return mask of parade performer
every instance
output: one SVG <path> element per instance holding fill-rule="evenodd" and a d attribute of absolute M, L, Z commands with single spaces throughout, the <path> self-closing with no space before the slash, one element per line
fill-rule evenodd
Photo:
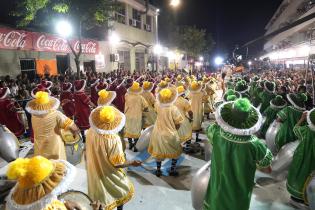
<path fill-rule="evenodd" d="M 153 87 L 154 89 L 154 85 L 152 82 L 144 81 L 142 86 L 143 90 L 142 96 L 146 101 L 148 105 L 148 111 L 143 113 L 144 117 L 143 128 L 146 128 L 154 124 L 156 120 L 156 113 L 154 109 L 154 106 L 156 101 L 154 96 L 152 92 Z"/>
<path fill-rule="evenodd" d="M 67 162 L 62 160 L 49 160 L 41 156 L 37 156 L 30 159 L 27 158 L 23 159 L 19 158 L 10 164 L 7 171 L 7 175 L 8 179 L 17 181 L 17 183 L 10 193 L 7 198 L 5 209 L 8 210 L 51 210 L 53 209 L 64 210 L 81 209 L 78 204 L 67 201 L 62 201 L 58 200 L 58 196 L 59 196 L 67 191 L 71 182 L 75 179 L 76 170 L 74 166 Z"/>
<path fill-rule="evenodd" d="M 257 109 L 251 105 L 248 99 L 239 99 L 233 102 L 227 102 L 219 106 L 215 113 L 216 123 L 209 126 L 207 133 L 208 138 L 213 147 L 211 162 L 211 174 L 205 199 L 203 209 L 206 210 L 228 210 L 232 209 L 243 210 L 249 210 L 251 196 L 254 185 L 254 181 L 255 173 L 257 168 L 266 172 L 271 172 L 270 165 L 272 161 L 272 154 L 266 146 L 254 135 L 260 128 L 262 119 L 261 115 Z"/>
<path fill-rule="evenodd" d="M 66 155 L 65 146 L 60 133 L 60 129 L 69 129 L 74 135 L 78 132 L 78 128 L 76 126 L 73 121 L 57 110 L 60 104 L 59 100 L 51 96 L 46 92 L 40 91 L 36 93 L 36 98 L 28 102 L 26 106 L 26 110 L 32 115 L 32 121 L 34 136 L 34 154 L 42 156 L 49 159 L 61 159 L 66 160 Z"/>
<path fill-rule="evenodd" d="M 62 87 L 62 91 L 60 97 L 61 104 L 64 114 L 68 117 L 72 119 L 73 119 L 75 112 L 75 107 L 73 95 L 72 90 L 72 84 L 68 82 L 64 83 L 63 83 Z"/>
<path fill-rule="evenodd" d="M 86 81 L 84 80 L 76 80 L 74 83 L 74 87 L 75 91 L 74 95 L 75 107 L 75 113 L 76 123 L 81 131 L 82 136 L 84 141 L 85 141 L 85 136 L 84 131 L 88 129 L 90 127 L 89 123 L 90 107 L 90 106 L 94 107 L 96 106 L 92 103 L 90 98 L 85 92 Z"/>
<path fill-rule="evenodd" d="M 9 94 L 9 88 L 5 87 L 4 88 L 0 88 L 0 124 L 5 125 L 16 137 L 20 137 L 24 134 L 25 130 L 25 129 L 24 125 L 17 112 L 20 107 L 19 106 L 14 100 L 10 99 Z"/>
<path fill-rule="evenodd" d="M 169 83 L 165 82 L 167 81 L 162 80 L 162 82 L 161 80 L 159 84 L 158 84 L 156 89 L 155 90 L 155 95 L 158 95 L 159 91 L 160 91 L 165 88 L 168 88 L 169 87 Z"/>
<path fill-rule="evenodd" d="M 190 101 L 193 114 L 193 126 L 192 128 L 195 133 L 196 131 L 196 141 L 199 141 L 199 133 L 202 129 L 201 124 L 202 126 L 203 118 L 203 110 L 204 112 L 203 105 L 204 97 L 205 95 L 203 91 L 202 90 L 202 85 L 200 82 L 194 81 L 193 81 L 190 86 L 189 89 L 189 93 L 188 97 Z"/>
<path fill-rule="evenodd" d="M 158 93 L 157 99 L 158 103 L 157 103 L 155 108 L 157 112 L 157 119 L 155 123 L 154 128 L 151 135 L 149 144 L 148 151 L 151 156 L 156 159 L 157 163 L 157 167 L 156 176 L 160 177 L 162 174 L 161 170 L 161 166 L 162 160 L 167 158 L 172 159 L 172 164 L 169 173 L 170 176 L 176 176 L 179 174 L 176 170 L 177 159 L 178 159 L 182 152 L 181 142 L 177 131 L 184 120 L 179 110 L 174 104 L 177 98 L 177 90 L 174 88 L 165 88 Z"/>
<path fill-rule="evenodd" d="M 209 78 L 204 76 L 203 79 L 202 84 L 204 93 L 205 93 L 203 102 L 204 110 L 204 115 L 208 117 L 206 118 L 209 119 L 209 114 L 213 111 L 211 107 L 210 100 L 211 89 L 209 83 L 210 79 Z"/>
<path fill-rule="evenodd" d="M 303 203 L 308 204 L 306 193 L 306 188 L 311 180 L 312 176 L 315 171 L 315 143 L 314 139 L 315 133 L 315 109 L 308 112 L 304 112 L 299 121 L 294 128 L 294 132 L 300 142 L 297 148 L 294 153 L 293 160 L 288 173 L 288 177 L 286 186 L 288 191 L 291 195 L 293 200 L 299 203 Z M 307 125 L 302 126 L 306 120 Z"/>
<path fill-rule="evenodd" d="M 186 91 L 184 87 L 185 86 L 179 86 L 178 88 L 177 86 L 178 97 L 176 101 L 175 100 L 175 105 L 181 113 L 183 120 L 178 131 L 179 138 L 182 143 L 186 143 L 184 149 L 186 153 L 190 153 L 191 152 L 191 148 L 192 130 L 192 126 L 191 124 L 193 120 L 193 113 L 191 109 L 191 106 L 188 100 L 184 98 Z"/>
<path fill-rule="evenodd" d="M 252 99 L 253 97 L 255 92 L 257 87 L 258 87 L 258 83 L 260 79 L 258 76 L 254 76 L 250 83 L 249 94 Z"/>
<path fill-rule="evenodd" d="M 122 206 L 132 198 L 134 194 L 134 189 L 133 185 L 121 168 L 132 166 L 140 166 L 141 162 L 138 161 L 126 162 L 124 153 L 122 147 L 121 140 L 118 134 L 120 130 L 122 130 L 125 124 L 125 116 L 117 109 L 111 106 L 100 106 L 92 111 L 89 119 L 91 127 L 87 133 L 86 156 L 88 180 L 88 193 L 92 200 L 99 200 L 105 205 L 105 209 L 111 210 L 117 207 L 122 210 Z"/>
<path fill-rule="evenodd" d="M 283 109 L 287 106 L 287 102 L 283 99 L 281 95 L 277 95 L 275 98 L 270 101 L 270 106 L 261 114 L 265 117 L 265 121 L 264 121 L 261 129 L 260 132 L 263 138 L 265 138 L 266 133 L 269 127 L 274 120 L 276 120 L 278 112 Z"/>
<path fill-rule="evenodd" d="M 292 94 L 292 93 L 287 95 L 287 99 L 288 99 L 291 105 L 286 107 L 277 113 L 277 121 L 282 123 L 281 124 L 281 125 L 278 132 L 276 136 L 275 143 L 278 151 L 279 150 L 280 150 L 282 146 L 288 143 L 295 141 L 297 138 L 294 133 L 293 129 L 296 124 L 305 110 L 305 103 L 307 100 L 307 96 L 304 94 Z"/>
<path fill-rule="evenodd" d="M 256 107 L 260 107 L 258 106 L 262 103 L 261 99 L 260 94 L 262 91 L 263 93 L 265 80 L 264 80 L 257 82 L 256 89 L 255 87 L 252 93 L 251 100 L 252 104 Z M 286 95 L 284 95 L 284 98 L 286 98 Z"/>
<path fill-rule="evenodd" d="M 124 83 L 125 83 L 125 80 L 123 79 L 117 79 L 115 83 L 111 85 L 110 89 L 111 91 L 115 91 L 117 96 L 116 97 L 114 101 L 112 102 L 115 107 L 116 107 L 122 112 L 124 112 L 125 102 L 125 95 L 127 91 L 127 90 Z"/>
<path fill-rule="evenodd" d="M 130 151 L 133 147 L 135 152 L 137 152 L 137 148 L 135 146 L 141 134 L 142 127 L 143 121 L 142 123 L 143 112 L 148 110 L 148 105 L 146 101 L 141 95 L 143 90 L 138 82 L 133 82 L 132 86 L 128 89 L 127 93 L 125 96 L 125 107 L 126 123 L 124 131 L 124 137 L 128 139 L 129 143 L 129 147 Z"/>
<path fill-rule="evenodd" d="M 92 79 L 91 82 L 90 86 L 90 90 L 91 100 L 93 104 L 97 104 L 98 94 L 98 90 L 97 92 L 96 87 L 99 83 L 99 79 Z"/>
<path fill-rule="evenodd" d="M 45 80 L 42 80 L 40 85 L 41 85 L 45 88 L 49 90 L 53 87 L 53 82 Z"/>
<path fill-rule="evenodd" d="M 237 82 L 235 87 L 235 91 L 239 92 L 242 96 L 242 98 L 245 98 L 250 99 L 249 92 L 248 93 L 249 89 L 249 88 L 247 84 L 244 80 L 239 81 Z"/>
<path fill-rule="evenodd" d="M 46 92 L 50 95 L 51 95 L 51 91 L 43 86 L 43 85 L 40 84 L 38 85 L 33 89 L 32 88 L 31 95 L 34 99 L 36 94 L 36 93 L 40 91 L 45 92 Z"/>
<path fill-rule="evenodd" d="M 99 90 L 98 95 L 99 95 L 97 103 L 98 106 L 106 106 L 104 105 L 108 106 L 111 105 L 113 101 L 114 101 L 117 95 L 115 91 L 108 91 L 104 89 L 100 91 Z"/>
<path fill-rule="evenodd" d="M 270 101 L 275 98 L 275 92 L 276 86 L 274 82 L 272 82 L 266 81 L 264 84 L 264 91 L 262 91 L 259 95 L 261 102 L 260 112 L 262 113 L 267 109 L 270 104 Z"/>

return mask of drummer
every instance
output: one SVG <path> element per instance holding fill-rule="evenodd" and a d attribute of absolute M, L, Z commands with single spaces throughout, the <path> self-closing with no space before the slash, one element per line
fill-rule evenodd
<path fill-rule="evenodd" d="M 287 98 L 291 105 L 281 110 L 277 115 L 277 121 L 282 123 L 281 124 L 280 128 L 276 136 L 275 143 L 278 151 L 279 150 L 280 150 L 282 146 L 283 146 L 288 143 L 295 141 L 297 138 L 294 133 L 293 130 L 294 127 L 306 109 L 305 106 L 305 102 L 307 101 L 307 97 L 304 93 L 299 93 L 295 94 L 291 93 L 287 95 Z"/>
<path fill-rule="evenodd" d="M 128 202 L 134 195 L 134 187 L 122 169 L 131 166 L 140 166 L 142 162 L 138 161 L 126 162 L 124 153 L 122 147 L 121 140 L 118 134 L 123 128 L 125 124 L 125 116 L 117 109 L 111 106 L 100 106 L 92 111 L 89 119 L 91 127 L 87 133 L 86 156 L 86 164 L 88 176 L 88 192 L 92 200 L 99 200 L 105 205 L 105 209 L 113 209 L 117 207 L 117 209 L 122 210 L 124 204 Z"/>
<path fill-rule="evenodd" d="M 19 117 L 18 112 L 17 112 L 20 107 L 19 106 L 14 100 L 10 99 L 9 94 L 9 88 L 5 87 L 4 88 L 0 88 L 0 122 L 1 124 L 6 126 L 11 132 L 13 132 L 16 137 L 20 137 L 24 134 L 25 130 L 25 128 L 21 118 Z"/>
<path fill-rule="evenodd" d="M 40 91 L 36 93 L 35 98 L 28 102 L 26 106 L 26 110 L 32 115 L 32 121 L 34 136 L 34 152 L 35 156 L 40 155 L 48 159 L 61 159 L 66 160 L 66 155 L 65 146 L 61 136 L 60 129 L 69 129 L 75 136 L 79 131 L 77 127 L 73 122 L 73 121 L 57 110 L 60 104 L 59 100 L 55 98 L 50 96 L 47 92 Z"/>
<path fill-rule="evenodd" d="M 298 122 L 293 129 L 295 134 L 300 142 L 297 148 L 294 153 L 293 160 L 288 173 L 287 184 L 286 184 L 288 192 L 291 194 L 292 201 L 291 203 L 295 206 L 299 208 L 303 207 L 305 208 L 309 201 L 307 199 L 306 192 L 306 188 L 311 180 L 312 176 L 312 172 L 315 173 L 315 143 L 314 139 L 315 133 L 315 109 L 308 112 L 304 112 Z M 303 124 L 307 123 L 307 125 Z"/>
<path fill-rule="evenodd" d="M 216 123 L 211 125 L 208 129 L 207 134 L 209 140 L 213 146 L 211 162 L 211 175 L 203 207 L 204 210 L 228 210 L 232 209 L 243 210 L 249 210 L 251 195 L 254 185 L 254 177 L 257 168 L 265 172 L 271 172 L 270 166 L 273 156 L 269 150 L 254 134 L 260 129 L 261 123 L 261 116 L 258 110 L 251 105 L 248 99 L 238 99 L 235 101 L 227 102 L 219 106 L 216 112 Z"/>

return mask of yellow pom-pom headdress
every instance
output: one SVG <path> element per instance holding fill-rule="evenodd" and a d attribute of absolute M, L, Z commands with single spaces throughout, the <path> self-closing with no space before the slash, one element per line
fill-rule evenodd
<path fill-rule="evenodd" d="M 6 205 L 7 209 L 44 209 L 46 205 L 52 202 L 58 196 L 63 192 L 59 190 L 54 190 L 57 188 L 67 189 L 69 185 L 75 176 L 75 167 L 65 161 L 55 160 L 49 160 L 41 156 L 34 156 L 36 157 L 24 159 L 20 158 L 10 163 L 6 174 L 9 180 L 17 180 L 17 184 L 9 194 Z"/>
<path fill-rule="evenodd" d="M 119 111 L 119 110 L 112 106 L 100 106 L 92 111 L 89 118 L 90 126 L 98 133 L 102 135 L 114 135 L 118 133 L 124 127 L 125 123 L 125 118 L 124 114 Z"/>
<path fill-rule="evenodd" d="M 165 88 L 160 91 L 157 98 L 159 103 L 160 103 L 161 106 L 169 106 L 173 104 L 177 98 L 178 95 L 177 92 L 176 88 L 170 87 L 172 88 Z"/>
<path fill-rule="evenodd" d="M 146 81 L 144 82 L 143 83 L 143 89 L 144 91 L 148 91 L 148 92 L 152 91 L 153 87 L 153 83 L 151 82 Z"/>
<path fill-rule="evenodd" d="M 170 83 L 171 81 L 171 79 L 167 77 L 164 79 L 165 82 Z"/>
<path fill-rule="evenodd" d="M 168 83 L 166 81 L 162 80 L 158 85 L 159 88 L 167 88 L 168 87 Z"/>
<path fill-rule="evenodd" d="M 142 92 L 142 89 L 139 83 L 137 82 L 133 82 L 132 86 L 128 89 L 128 92 L 133 93 L 134 93 L 138 94 Z"/>
<path fill-rule="evenodd" d="M 191 92 L 199 92 L 202 88 L 202 86 L 200 82 L 194 81 L 193 81 L 190 86 L 190 88 L 189 88 Z"/>
<path fill-rule="evenodd" d="M 59 100 L 55 98 L 50 96 L 49 93 L 42 91 L 38 91 L 35 95 L 35 99 L 32 100 L 28 102 L 28 103 L 26 106 L 26 110 L 31 114 L 38 115 L 42 115 L 47 114 L 52 111 L 57 110 L 60 104 Z"/>
<path fill-rule="evenodd" d="M 177 89 L 178 95 L 182 95 L 185 94 L 185 90 L 186 91 L 184 87 L 185 86 L 180 85 L 182 86 L 178 86 Z"/>
<path fill-rule="evenodd" d="M 98 92 L 99 97 L 97 102 L 99 107 L 100 106 L 110 105 L 112 102 L 116 97 L 116 92 L 114 91 L 110 91 L 102 90 Z"/>
<path fill-rule="evenodd" d="M 99 91 L 98 93 L 99 97 L 103 98 L 107 98 L 109 96 L 109 92 L 103 89 L 104 90 Z"/>

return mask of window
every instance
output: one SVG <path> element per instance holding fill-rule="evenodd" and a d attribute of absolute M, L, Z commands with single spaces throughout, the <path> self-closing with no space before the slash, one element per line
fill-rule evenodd
<path fill-rule="evenodd" d="M 121 3 L 118 7 L 118 8 L 115 14 L 115 20 L 120 23 L 125 24 L 126 24 L 126 9 L 125 4 L 123 4 Z"/>
<path fill-rule="evenodd" d="M 27 74 L 28 78 L 32 80 L 35 78 L 36 72 L 36 64 L 35 59 L 20 59 L 20 63 L 21 71 L 22 74 Z"/>
<path fill-rule="evenodd" d="M 132 12 L 132 19 L 129 19 L 129 25 L 130 25 L 137 28 L 141 29 L 141 12 L 135 9 L 133 9 Z"/>
<path fill-rule="evenodd" d="M 152 30 L 152 17 L 148 15 L 146 15 L 146 24 L 144 24 L 144 29 L 149 32 L 153 31 Z"/>

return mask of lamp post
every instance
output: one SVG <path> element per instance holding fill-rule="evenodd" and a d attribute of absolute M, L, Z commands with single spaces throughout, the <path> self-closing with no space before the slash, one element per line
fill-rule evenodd
<path fill-rule="evenodd" d="M 171 0 L 170 2 L 170 6 L 174 8 L 176 8 L 181 4 L 181 0 Z"/>

